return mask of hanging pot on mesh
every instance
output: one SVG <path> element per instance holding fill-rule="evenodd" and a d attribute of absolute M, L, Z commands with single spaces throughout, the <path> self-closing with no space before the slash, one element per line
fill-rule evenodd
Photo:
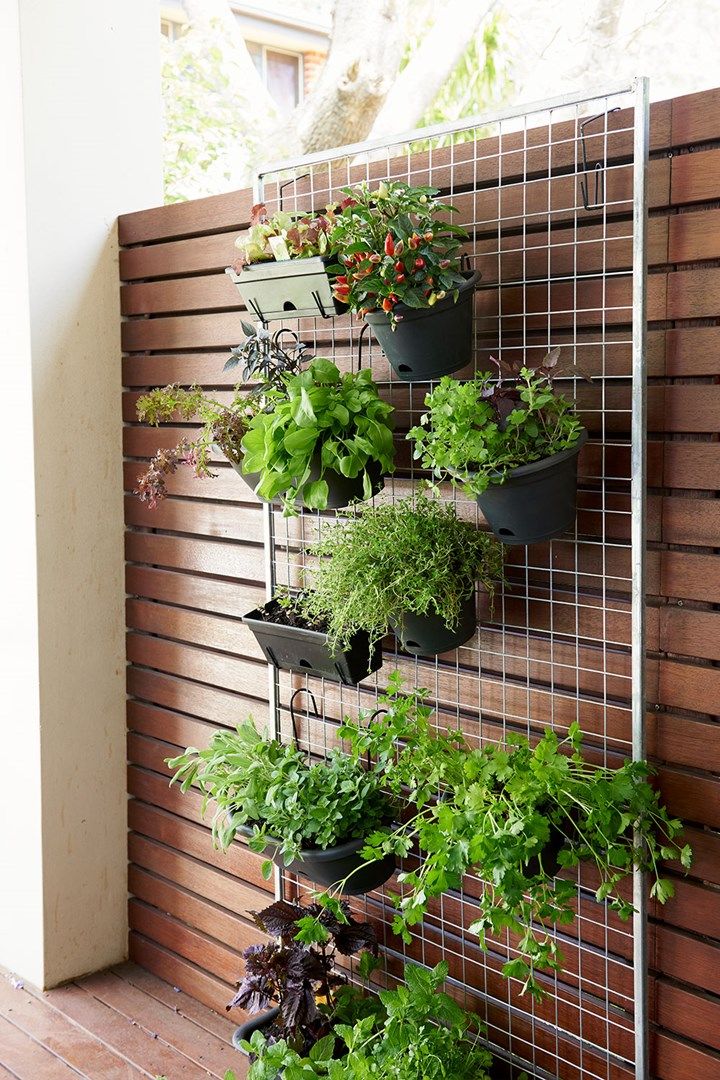
<path fill-rule="evenodd" d="M 544 459 L 510 470 L 502 483 L 490 485 L 477 499 L 478 504 L 495 535 L 507 545 L 525 545 L 545 541 L 560 535 L 573 527 L 576 517 L 578 456 L 588 437 L 587 431 L 583 429 L 575 446 Z"/>
<path fill-rule="evenodd" d="M 368 633 L 361 631 L 356 632 L 348 650 L 331 650 L 325 630 L 293 623 L 277 599 L 273 598 L 260 608 L 255 609 L 243 616 L 243 621 L 255 636 L 267 661 L 278 668 L 326 678 L 349 685 L 356 685 L 382 665 L 382 651 L 377 643 L 371 650 Z"/>
<path fill-rule="evenodd" d="M 355 477 L 346 477 L 332 469 L 326 468 L 321 477 L 328 483 L 328 496 L 326 509 L 340 509 L 365 500 L 363 476 L 362 472 Z M 381 465 L 376 461 L 368 461 L 367 472 L 370 480 L 372 497 L 384 488 L 384 478 Z M 261 479 L 261 473 L 243 473 L 241 465 L 231 461 L 231 465 L 246 483 L 254 490 Z M 308 482 L 320 479 L 321 475 L 321 464 L 319 451 L 312 459 Z M 303 501 L 299 499 L 295 501 L 298 507 L 304 507 Z"/>
<path fill-rule="evenodd" d="M 457 301 L 451 292 L 432 307 L 418 309 L 399 304 L 393 309 L 399 320 L 394 330 L 385 311 L 370 312 L 365 317 L 397 376 L 403 381 L 429 381 L 459 370 L 469 364 L 473 357 L 473 299 L 476 286 L 481 277 L 480 272 L 465 271 L 466 282 L 459 287 Z"/>
<path fill-rule="evenodd" d="M 392 625 L 392 629 L 398 638 L 404 651 L 414 655 L 435 655 L 456 649 L 473 637 L 477 628 L 477 621 L 475 591 L 473 586 L 471 593 L 462 603 L 458 622 L 455 627 L 448 627 L 443 617 L 435 613 L 420 615 L 408 612 L 403 613 Z"/>
<path fill-rule="evenodd" d="M 289 872 L 301 875 L 317 885 L 327 888 L 348 879 L 343 889 L 343 895 L 359 896 L 376 889 L 388 881 L 395 871 L 396 862 L 394 854 L 385 855 L 381 860 L 365 860 L 360 853 L 365 846 L 367 836 L 351 838 L 326 849 L 314 848 L 301 848 L 300 857 L 284 868 Z M 295 745 L 299 748 L 295 703 L 298 694 L 307 693 L 312 705 L 313 712 L 307 714 L 321 720 L 314 694 L 300 687 L 293 694 L 290 701 L 290 713 Z M 280 854 L 281 841 L 270 839 L 262 854 L 282 866 Z M 237 830 L 239 834 L 249 837 L 254 833 L 250 825 L 241 825 Z M 390 806 L 388 802 L 388 815 L 390 818 Z"/>

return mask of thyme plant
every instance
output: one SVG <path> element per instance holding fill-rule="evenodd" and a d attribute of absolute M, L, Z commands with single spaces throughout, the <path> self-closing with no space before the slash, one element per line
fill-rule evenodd
<path fill-rule="evenodd" d="M 313 586 L 302 601 L 308 614 L 325 619 L 331 647 L 349 648 L 354 634 L 361 629 L 369 634 L 371 646 L 384 637 L 392 623 L 400 622 L 404 614 L 439 615 L 451 630 L 457 626 L 463 602 L 472 594 L 477 580 L 492 594 L 502 577 L 503 546 L 490 534 L 457 517 L 454 506 L 421 495 L 396 502 L 361 508 L 355 517 L 326 529 L 322 541 L 308 549 L 320 559 L 308 574 Z"/>

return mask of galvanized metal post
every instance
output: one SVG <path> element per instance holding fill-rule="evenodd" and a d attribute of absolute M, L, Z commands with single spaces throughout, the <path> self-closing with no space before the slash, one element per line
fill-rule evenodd
<path fill-rule="evenodd" d="M 631 470 L 632 643 L 631 663 L 632 683 L 632 760 L 645 759 L 645 640 L 646 448 L 647 427 L 646 418 L 647 254 L 646 245 L 647 219 L 647 182 L 649 143 L 649 88 L 647 78 L 639 78 L 635 82 L 633 196 L 633 282 Z M 633 880 L 633 898 L 635 910 L 633 925 L 635 1068 L 636 1080 L 646 1080 L 649 1075 L 648 1048 L 647 951 L 647 898 L 645 875 L 636 869 Z"/>
<path fill-rule="evenodd" d="M 272 502 L 264 502 L 262 506 L 263 524 L 264 562 L 266 594 L 266 600 L 271 600 L 275 592 L 276 582 L 274 549 L 275 545 L 273 507 Z M 281 734 L 280 716 L 278 705 L 279 700 L 278 673 L 274 665 L 268 663 L 268 710 L 271 729 L 275 738 L 279 739 Z M 276 865 L 273 874 L 275 900 L 283 899 L 284 891 L 282 868 Z M 253 184 L 253 200 L 255 205 L 263 201 L 264 191 L 264 183 L 262 174 L 256 174 Z"/>

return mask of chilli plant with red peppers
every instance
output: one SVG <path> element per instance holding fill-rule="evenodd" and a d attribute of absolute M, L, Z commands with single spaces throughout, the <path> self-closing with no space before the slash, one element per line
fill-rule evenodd
<path fill-rule="evenodd" d="M 462 241 L 468 237 L 466 231 L 448 220 L 455 208 L 436 199 L 437 190 L 431 187 L 412 187 L 400 181 L 381 182 L 375 190 L 365 183 L 343 190 L 347 200 L 330 233 L 330 248 L 343 254 L 328 270 L 334 276 L 333 291 L 335 298 L 360 315 L 379 309 L 385 311 L 394 327 L 402 316 L 397 310 L 400 303 L 412 308 L 432 307 L 439 300 L 456 291 L 466 280 L 460 271 L 460 253 Z"/>

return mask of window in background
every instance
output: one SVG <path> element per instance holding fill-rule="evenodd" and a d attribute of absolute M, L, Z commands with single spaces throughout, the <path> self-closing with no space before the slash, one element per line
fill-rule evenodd
<path fill-rule="evenodd" d="M 182 35 L 184 28 L 184 24 L 178 20 L 167 18 L 161 18 L 161 32 L 170 42 L 174 42 Z"/>
<path fill-rule="evenodd" d="M 301 54 L 284 51 L 257 43 L 248 41 L 246 44 L 255 65 L 269 92 L 283 113 L 288 114 L 298 105 L 302 98 L 303 87 L 302 83 L 303 59 Z"/>

